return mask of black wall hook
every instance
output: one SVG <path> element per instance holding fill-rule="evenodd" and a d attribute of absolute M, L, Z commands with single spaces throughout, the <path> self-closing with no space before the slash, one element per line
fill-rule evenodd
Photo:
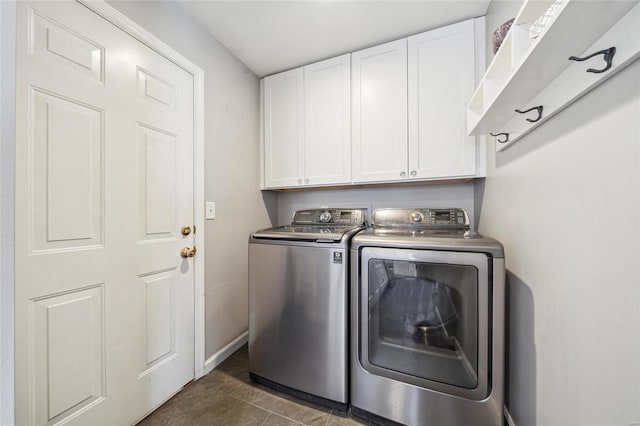
<path fill-rule="evenodd" d="M 505 143 L 509 141 L 509 133 L 501 133 L 493 134 L 495 133 L 490 133 L 491 136 L 496 137 L 496 142 L 501 143 Z M 504 136 L 506 137 L 502 140 L 497 139 L 498 136 Z"/>
<path fill-rule="evenodd" d="M 600 51 L 599 51 L 585 57 L 581 58 L 574 56 L 570 56 L 568 60 L 579 61 L 584 61 L 593 57 L 600 54 L 604 55 L 604 59 L 606 62 L 606 67 L 598 70 L 593 68 L 586 69 L 586 72 L 597 73 L 601 73 L 606 71 L 610 69 L 612 65 L 612 60 L 616 52 L 616 47 L 614 46 Z"/>
<path fill-rule="evenodd" d="M 538 114 L 537 118 L 533 119 L 531 119 L 527 118 L 526 121 L 533 123 L 537 122 L 541 119 L 543 110 L 543 105 L 539 105 L 541 106 L 533 107 L 524 111 L 517 109 L 514 111 L 521 114 L 524 114 L 534 110 L 536 110 Z"/>

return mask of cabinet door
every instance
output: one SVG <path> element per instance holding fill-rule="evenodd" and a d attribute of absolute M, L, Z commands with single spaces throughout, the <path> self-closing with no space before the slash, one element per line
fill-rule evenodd
<path fill-rule="evenodd" d="M 398 180 L 406 178 L 407 166 L 407 52 L 406 38 L 352 53 L 352 83 L 353 87 L 352 112 L 352 170 L 354 182 L 364 182 Z"/>
<path fill-rule="evenodd" d="M 470 20 L 414 36 L 408 38 L 409 120 L 409 176 L 418 179 L 424 178 L 449 177 L 474 175 L 476 171 L 476 149 L 475 138 L 466 135 L 466 107 L 474 91 L 474 21 Z"/>
<path fill-rule="evenodd" d="M 270 188 L 292 186 L 296 186 L 302 183 L 303 153 L 302 139 L 304 135 L 303 108 L 303 68 L 292 70 L 264 78 L 264 159 L 265 187 Z"/>
<path fill-rule="evenodd" d="M 311 185 L 347 183 L 351 182 L 350 105 L 350 54 L 306 66 L 304 68 L 305 135 L 304 140 L 304 183 Z"/>

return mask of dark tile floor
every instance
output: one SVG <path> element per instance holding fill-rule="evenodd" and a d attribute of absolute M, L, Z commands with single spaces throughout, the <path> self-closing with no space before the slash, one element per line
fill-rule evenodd
<path fill-rule="evenodd" d="M 212 425 L 219 426 L 288 426 L 299 425 L 322 426 L 360 426 L 364 423 L 355 420 L 345 413 L 295 399 L 251 382 L 248 371 L 248 359 L 247 344 L 236 352 L 210 373 L 197 381 L 189 385 L 141 422 L 140 426 L 170 425 L 175 426 L 183 425 L 196 426 Z"/>

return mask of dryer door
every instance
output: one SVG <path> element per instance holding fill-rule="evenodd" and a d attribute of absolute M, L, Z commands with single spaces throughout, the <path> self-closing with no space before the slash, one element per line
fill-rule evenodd
<path fill-rule="evenodd" d="M 369 373 L 476 400 L 484 399 L 491 391 L 488 381 L 490 336 L 488 320 L 490 313 L 489 299 L 490 260 L 485 254 L 405 249 L 363 248 L 361 254 L 361 271 L 359 317 L 360 363 Z"/>

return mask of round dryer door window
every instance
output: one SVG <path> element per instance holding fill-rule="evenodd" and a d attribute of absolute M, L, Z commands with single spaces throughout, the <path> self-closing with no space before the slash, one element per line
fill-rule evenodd
<path fill-rule="evenodd" d="M 486 275 L 486 256 L 478 253 L 461 253 L 383 249 L 363 249 L 362 267 L 363 275 L 361 309 L 366 315 L 362 324 L 361 360 L 364 367 L 372 372 L 426 387 L 438 388 L 438 384 L 459 389 L 459 394 L 474 394 L 478 400 L 486 394 L 487 354 L 488 279 Z"/>

